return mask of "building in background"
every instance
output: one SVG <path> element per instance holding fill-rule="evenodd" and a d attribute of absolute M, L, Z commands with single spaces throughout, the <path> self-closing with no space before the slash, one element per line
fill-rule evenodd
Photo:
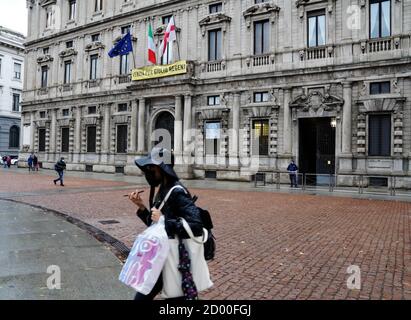
<path fill-rule="evenodd" d="M 0 155 L 18 156 L 21 145 L 21 103 L 23 87 L 24 61 L 24 45 L 25 37 L 21 34 L 0 26 Z"/>
<path fill-rule="evenodd" d="M 340 174 L 339 182 L 348 185 L 357 184 L 359 174 L 380 175 L 365 182 L 380 185 L 389 184 L 389 174 L 411 177 L 411 0 L 322 0 L 274 1 L 240 0 L 210 1 L 196 0 L 176 1 L 51 0 L 45 1 L 28 1 L 29 17 L 23 114 L 24 134 L 24 150 L 37 152 L 46 167 L 50 168 L 61 155 L 67 157 L 69 170 L 138 173 L 133 159 L 147 153 L 160 138 L 152 135 L 156 128 L 169 132 L 177 161 L 176 169 L 182 177 L 249 180 L 256 171 L 254 166 L 247 171 L 248 163 L 257 163 L 258 170 L 285 171 L 290 160 L 295 159 L 302 173 L 313 174 L 311 183 L 327 183 L 327 174 Z M 166 77 L 135 81 L 131 77 L 131 68 L 152 65 L 148 61 L 148 43 L 159 48 L 172 15 L 175 19 L 177 41 L 167 49 L 161 63 L 169 62 L 170 52 L 173 59 L 187 61 L 185 73 Z M 129 30 L 133 37 L 134 54 L 110 58 L 107 53 Z M 148 42 L 149 25 L 153 26 L 153 42 Z M 407 180 L 399 178 L 396 187 L 407 186 Z M 196 134 L 184 139 L 190 128 Z M 184 160 L 187 155 L 193 155 L 191 163 Z"/>

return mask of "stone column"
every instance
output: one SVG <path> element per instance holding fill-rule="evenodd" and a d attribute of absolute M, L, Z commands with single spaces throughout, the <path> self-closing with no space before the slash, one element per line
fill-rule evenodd
<path fill-rule="evenodd" d="M 139 101 L 138 120 L 138 153 L 143 153 L 146 151 L 145 148 L 145 113 L 146 105 L 145 98 L 141 98 Z"/>
<path fill-rule="evenodd" d="M 231 165 L 238 166 L 239 148 L 240 125 L 240 112 L 241 98 L 241 94 L 239 93 L 234 93 L 234 98 L 232 112 L 233 122 L 232 129 L 232 133 L 230 136 L 231 151 L 230 152 L 229 165 Z"/>
<path fill-rule="evenodd" d="M 134 153 L 136 152 L 137 142 L 137 135 L 138 107 L 138 101 L 134 100 L 132 102 L 131 127 L 130 130 L 130 144 L 129 153 Z"/>
<path fill-rule="evenodd" d="M 104 154 L 108 154 L 110 149 L 110 123 L 111 111 L 110 113 L 111 105 L 109 104 L 107 105 L 105 105 L 104 112 L 104 118 L 103 139 L 102 153 Z"/>
<path fill-rule="evenodd" d="M 174 136 L 174 152 L 177 156 L 182 154 L 183 148 L 183 128 L 182 107 L 182 96 L 176 96 L 175 99 L 176 99 L 175 104 L 175 115 Z"/>
<path fill-rule="evenodd" d="M 56 140 L 57 120 L 57 109 L 52 109 L 51 112 L 51 119 L 50 132 L 50 136 L 49 149 L 50 159 L 54 159 L 56 150 Z"/>
<path fill-rule="evenodd" d="M 191 119 L 192 115 L 192 98 L 189 94 L 185 96 L 184 109 L 184 128 L 183 135 L 184 149 L 184 153 L 187 153 L 189 150 L 189 146 L 191 141 L 191 137 L 192 121 Z"/>
<path fill-rule="evenodd" d="M 30 150 L 33 152 L 37 151 L 35 149 L 34 151 L 35 137 L 35 121 L 34 123 L 35 116 L 35 112 L 31 112 L 30 115 Z"/>
<path fill-rule="evenodd" d="M 284 114 L 283 135 L 283 142 L 284 154 L 287 155 L 292 155 L 291 125 L 292 127 L 291 119 L 291 112 L 290 108 L 291 96 L 291 88 L 285 88 L 283 89 L 284 97 Z"/>
<path fill-rule="evenodd" d="M 351 149 L 352 139 L 351 140 L 352 134 L 352 82 L 343 82 L 343 100 L 344 98 L 342 129 L 342 151 L 343 155 L 351 155 L 352 151 Z"/>
<path fill-rule="evenodd" d="M 74 151 L 73 162 L 79 162 L 80 158 L 81 148 L 81 108 L 79 105 L 76 109 L 75 120 L 74 143 Z"/>

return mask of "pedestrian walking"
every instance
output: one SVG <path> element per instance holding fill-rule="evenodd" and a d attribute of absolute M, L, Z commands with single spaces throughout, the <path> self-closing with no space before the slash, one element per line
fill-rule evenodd
<path fill-rule="evenodd" d="M 296 188 L 298 187 L 297 180 L 298 168 L 294 161 L 295 160 L 291 160 L 291 162 L 288 167 L 287 170 L 289 173 L 290 178 L 291 188 L 295 187 Z"/>
<path fill-rule="evenodd" d="M 60 185 L 64 187 L 64 180 L 63 182 L 64 174 L 64 170 L 66 170 L 66 164 L 64 160 L 64 157 L 62 157 L 55 165 L 55 169 L 59 176 L 59 178 L 54 180 L 53 181 L 55 185 L 56 185 L 58 181 L 60 181 Z"/>
<path fill-rule="evenodd" d="M 143 172 L 148 183 L 151 186 L 149 204 L 150 211 L 145 205 L 138 191 L 129 194 L 129 198 L 138 208 L 137 215 L 148 227 L 164 218 L 165 230 L 169 239 L 175 239 L 170 245 L 170 250 L 161 274 L 151 292 L 147 295 L 137 292 L 134 300 L 153 300 L 161 292 L 166 299 L 179 300 L 194 300 L 198 298 L 198 292 L 208 289 L 213 285 L 211 281 L 203 250 L 200 257 L 184 245 L 183 239 L 202 239 L 205 232 L 200 210 L 194 203 L 193 199 L 188 191 L 180 182 L 178 177 L 173 168 L 172 155 L 170 151 L 162 148 L 154 148 L 150 156 L 136 160 L 136 164 Z M 179 296 L 164 293 L 171 287 L 171 283 L 175 284 Z M 196 268 L 202 266 L 202 272 L 195 272 Z M 197 245 L 197 248 L 204 249 L 204 245 Z M 154 196 L 155 190 L 159 185 L 158 193 Z M 178 261 L 172 263 L 173 259 Z"/>
<path fill-rule="evenodd" d="M 11 166 L 11 157 L 9 156 L 8 155 L 6 160 L 7 162 L 7 167 L 10 168 Z"/>
<path fill-rule="evenodd" d="M 6 168 L 7 168 L 7 156 L 3 156 L 2 159 L 3 163 L 3 167 Z"/>
<path fill-rule="evenodd" d="M 39 170 L 39 165 L 38 158 L 34 153 L 33 158 L 33 164 L 34 170 L 38 172 Z"/>
<path fill-rule="evenodd" d="M 33 166 L 33 154 L 30 154 L 30 155 L 27 161 L 28 165 L 29 172 L 34 171 Z"/>

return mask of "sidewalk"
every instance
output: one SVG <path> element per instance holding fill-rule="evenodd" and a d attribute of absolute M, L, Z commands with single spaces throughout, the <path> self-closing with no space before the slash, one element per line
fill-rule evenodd
<path fill-rule="evenodd" d="M 110 249 L 100 243 L 84 231 L 52 214 L 52 213 L 37 209 L 28 206 L 0 200 L 0 300 L 33 300 L 99 300 L 114 299 L 129 300 L 133 299 L 134 292 L 120 283 L 117 279 L 122 267 L 120 261 L 111 253 Z M 61 273 L 61 289 L 51 290 L 47 287 L 47 280 L 53 273 L 47 273 L 49 266 L 59 266 Z M 53 275 L 57 274 L 54 268 Z"/>
<path fill-rule="evenodd" d="M 396 201 L 400 201 L 411 202 L 411 191 L 399 190 L 396 196 L 390 196 L 387 189 L 377 189 L 366 191 L 361 195 L 358 191 L 358 187 L 348 187 L 338 188 L 330 193 L 328 187 L 308 187 L 304 191 L 301 187 L 297 188 L 290 188 L 288 184 L 282 185 L 279 190 L 275 184 L 269 184 L 265 186 L 255 186 L 254 182 L 220 181 L 209 179 L 203 180 L 181 180 L 184 185 L 188 188 L 200 189 L 223 190 L 276 193 L 289 194 L 302 194 L 361 199 Z M 143 186 L 147 185 L 145 178 L 141 176 L 128 176 L 121 174 L 112 174 L 85 172 L 70 171 L 66 173 L 66 177 L 71 177 L 84 178 L 101 181 L 113 181 L 130 185 Z M 49 176 L 55 176 L 55 172 L 51 170 L 42 170 L 34 174 L 39 174 Z M 26 173 L 27 169 L 20 169 L 12 168 L 11 172 Z"/>

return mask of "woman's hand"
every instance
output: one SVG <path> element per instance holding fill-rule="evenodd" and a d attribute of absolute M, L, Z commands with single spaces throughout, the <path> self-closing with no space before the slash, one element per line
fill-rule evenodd
<path fill-rule="evenodd" d="M 131 193 L 129 196 L 130 201 L 132 201 L 135 205 L 139 207 L 140 211 L 141 210 L 147 209 L 146 208 L 140 195 L 141 192 L 136 191 L 136 192 Z"/>
<path fill-rule="evenodd" d="M 161 216 L 162 216 L 162 214 L 160 210 L 156 208 L 152 208 L 151 213 L 152 211 L 152 213 L 151 217 L 152 221 L 157 222 L 159 221 Z"/>

